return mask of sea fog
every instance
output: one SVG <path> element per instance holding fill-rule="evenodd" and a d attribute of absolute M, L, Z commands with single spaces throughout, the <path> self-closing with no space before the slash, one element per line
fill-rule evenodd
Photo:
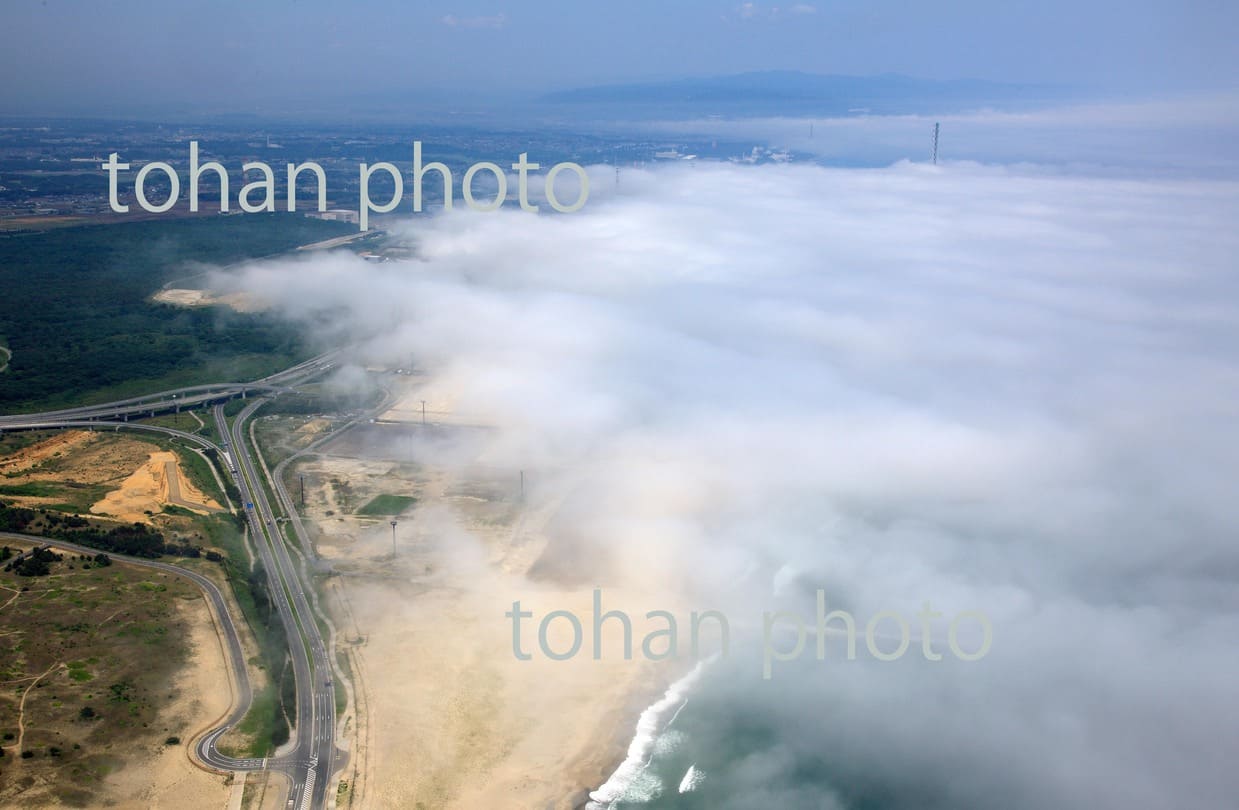
<path fill-rule="evenodd" d="M 1164 103 L 1141 115 L 1127 106 L 1061 112 L 1058 120 L 1091 137 L 1046 150 L 1040 129 L 1022 145 L 1020 120 L 972 157 L 956 149 L 934 167 L 919 153 L 877 168 L 679 162 L 640 169 L 593 167 L 590 202 L 572 216 L 456 212 L 410 222 L 404 233 L 418 257 L 410 263 L 368 264 L 346 253 L 260 263 L 220 276 L 218 284 L 259 295 L 332 342 L 361 342 L 369 358 L 401 366 L 410 355 L 454 393 L 457 406 L 493 427 L 491 458 L 542 471 L 541 489 L 561 499 L 557 543 L 583 587 L 636 583 L 667 598 L 647 609 L 716 608 L 751 632 L 657 707 L 637 761 L 596 796 L 615 807 L 982 808 L 1230 806 L 1239 783 L 1229 762 L 1239 747 L 1239 711 L 1232 684 L 1239 672 L 1239 565 L 1232 491 L 1239 458 L 1238 184 L 1216 168 L 1234 163 L 1233 146 L 1200 133 L 1234 127 L 1229 114 L 1167 129 Z M 926 660 L 917 623 L 904 656 L 883 662 L 864 650 L 849 662 L 832 638 L 828 660 L 818 662 L 812 635 L 802 656 L 763 679 L 760 616 L 784 608 L 812 618 L 818 590 L 863 622 L 883 610 L 913 617 L 929 602 L 940 613 L 926 638 L 944 652 L 952 615 L 980 610 L 992 625 L 992 646 L 981 660 Z M 871 120 L 875 140 L 893 122 Z"/>

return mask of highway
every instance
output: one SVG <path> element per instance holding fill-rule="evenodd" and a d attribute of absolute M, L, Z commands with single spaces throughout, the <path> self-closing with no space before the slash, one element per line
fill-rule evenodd
<path fill-rule="evenodd" d="M 33 421 L 50 422 L 71 420 L 78 421 L 142 418 L 209 405 L 254 393 L 295 393 L 295 386 L 332 368 L 339 352 L 329 352 L 264 378 L 250 382 L 231 382 L 190 386 L 102 404 L 49 411 L 35 414 L 7 414 L 0 417 L 0 431 L 7 429 L 27 429 Z"/>
<path fill-rule="evenodd" d="M 291 518 L 299 541 L 308 552 L 309 546 L 294 507 L 278 479 L 259 473 L 245 439 L 245 427 L 255 411 L 270 399 L 263 397 L 252 402 L 228 425 L 221 402 L 254 392 L 280 393 L 333 367 L 337 353 L 332 351 L 259 381 L 191 387 L 105 404 L 34 414 L 0 416 L 0 431 L 69 428 L 148 431 L 176 437 L 215 451 L 237 484 L 257 554 L 268 577 L 269 595 L 285 628 L 296 688 L 295 725 L 288 744 L 269 759 L 235 759 L 218 752 L 218 739 L 246 715 L 253 697 L 235 625 L 216 586 L 203 576 L 171 564 L 108 554 L 119 559 L 185 575 L 204 588 L 217 614 L 239 694 L 225 723 L 201 736 L 194 747 L 198 759 L 207 766 L 222 771 L 279 771 L 289 776 L 290 786 L 287 807 L 297 810 L 316 810 L 327 806 L 331 776 L 344 763 L 335 746 L 335 668 L 305 593 L 310 581 L 298 576 L 263 483 L 279 494 L 283 511 Z M 112 420 L 188 407 L 190 403 L 214 403 L 213 416 L 221 443 L 171 428 Z M 49 544 L 77 550 L 73 544 L 47 540 Z M 80 546 L 82 552 L 99 553 Z"/>
<path fill-rule="evenodd" d="M 245 425 L 253 413 L 267 401 L 258 400 L 247 406 L 228 426 L 222 405 L 215 406 L 214 415 L 220 435 L 229 435 L 229 448 L 237 464 L 236 478 L 248 520 L 271 585 L 270 594 L 284 625 L 289 644 L 297 695 L 295 740 L 290 750 L 274 758 L 273 766 L 291 771 L 293 782 L 289 797 L 290 806 L 299 810 L 324 807 L 331 774 L 337 769 L 335 738 L 335 684 L 331 659 L 304 592 L 305 584 L 298 575 L 282 536 L 280 527 L 266 494 L 264 480 L 276 488 L 276 483 L 260 476 L 245 439 Z"/>

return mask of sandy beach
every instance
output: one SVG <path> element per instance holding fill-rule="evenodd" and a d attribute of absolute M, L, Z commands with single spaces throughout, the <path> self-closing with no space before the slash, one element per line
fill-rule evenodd
<path fill-rule="evenodd" d="M 352 758 L 341 778 L 348 782 L 351 806 L 371 808 L 577 807 L 623 760 L 639 715 L 688 665 L 682 661 L 650 662 L 641 653 L 647 610 L 676 608 L 660 594 L 627 589 L 603 581 L 606 610 L 625 610 L 633 619 L 634 658 L 623 659 L 623 626 L 614 621 L 603 624 L 601 660 L 593 659 L 593 582 L 532 575 L 548 543 L 548 526 L 557 508 L 553 498 L 525 507 L 500 494 L 485 465 L 445 468 L 421 458 L 415 466 L 381 457 L 400 443 L 380 438 L 373 453 L 364 430 L 324 447 L 324 455 L 304 462 L 296 472 L 306 476 L 307 514 L 319 531 L 317 550 L 336 572 L 330 590 L 343 647 L 351 664 L 361 712 L 342 721 Z M 538 623 L 551 611 L 569 611 L 581 622 L 583 646 L 570 660 L 551 660 L 539 650 Z M 397 492 L 413 497 L 417 505 L 398 517 L 398 546 L 394 558 L 389 518 L 359 517 L 356 511 L 376 494 Z M 512 619 L 505 616 L 517 599 L 534 617 L 523 619 L 521 647 L 533 660 L 519 660 L 514 653 Z M 548 625 L 547 647 L 562 652 L 572 647 L 572 626 L 563 618 Z"/>
<path fill-rule="evenodd" d="M 521 662 L 513 655 L 510 620 L 502 616 L 517 589 L 496 579 L 485 592 L 443 589 L 423 593 L 404 583 L 375 584 L 352 589 L 353 612 L 366 641 L 358 651 L 363 665 L 371 731 L 363 753 L 366 807 L 422 806 L 455 808 L 504 807 L 577 807 L 589 789 L 599 786 L 622 760 L 638 714 L 666 685 L 666 668 L 612 654 L 597 662 L 587 649 L 571 660 L 552 661 L 537 653 L 536 639 L 527 639 L 535 659 Z M 585 620 L 591 607 L 589 593 L 524 589 L 521 607 L 540 616 L 551 610 L 572 610 Z M 548 635 L 550 649 L 566 649 L 573 643 L 567 630 Z M 620 632 L 604 633 L 606 647 L 619 652 L 622 642 Z"/>

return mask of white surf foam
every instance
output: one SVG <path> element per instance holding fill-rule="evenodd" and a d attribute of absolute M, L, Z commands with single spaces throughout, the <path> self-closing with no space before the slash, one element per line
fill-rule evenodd
<path fill-rule="evenodd" d="M 628 795 L 631 789 L 639 786 L 643 798 L 647 798 L 654 787 L 649 782 L 647 767 L 660 732 L 665 726 L 663 719 L 673 711 L 677 713 L 687 700 L 687 695 L 699 679 L 708 661 L 701 661 L 689 673 L 671 685 L 662 698 L 643 711 L 638 720 L 635 735 L 628 749 L 626 758 L 604 784 L 590 794 L 591 801 L 587 806 L 588 810 L 603 810 Z"/>
<path fill-rule="evenodd" d="M 680 783 L 678 792 L 682 794 L 690 792 L 696 789 L 704 779 L 704 773 L 697 768 L 695 763 L 689 767 Z"/>

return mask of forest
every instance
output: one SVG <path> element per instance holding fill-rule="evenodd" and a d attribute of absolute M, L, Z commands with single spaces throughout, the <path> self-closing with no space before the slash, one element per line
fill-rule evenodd
<path fill-rule="evenodd" d="M 306 354 L 295 329 L 268 315 L 238 313 L 221 306 L 186 308 L 151 301 L 151 296 L 167 282 L 240 261 L 279 254 L 308 243 L 353 232 L 346 223 L 321 221 L 295 214 L 278 213 L 199 217 L 85 226 L 0 237 L 0 341 L 12 354 L 0 378 L 0 412 L 11 413 L 85 404 L 181 385 L 252 378 L 272 372 Z M 193 286 L 193 279 L 177 283 Z"/>

